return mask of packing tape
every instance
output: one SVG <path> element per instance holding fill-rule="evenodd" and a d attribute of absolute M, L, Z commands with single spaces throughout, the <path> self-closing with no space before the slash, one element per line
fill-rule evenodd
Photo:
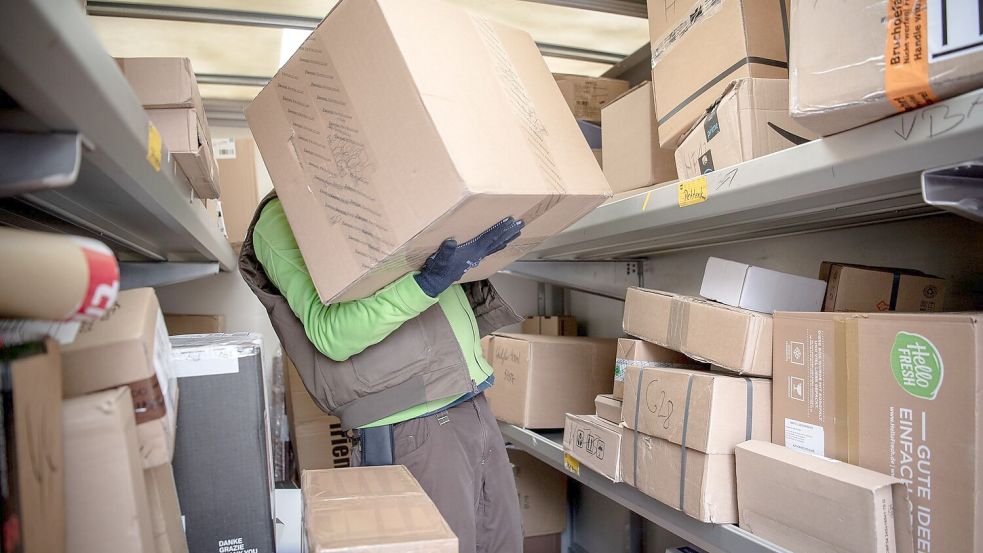
<path fill-rule="evenodd" d="M 691 401 L 691 397 L 694 375 L 690 374 L 688 378 L 686 397 L 684 405 L 683 424 L 683 428 L 681 438 L 680 470 L 679 493 L 679 510 L 684 512 L 685 496 L 685 481 L 686 475 L 687 445 L 688 423 Z"/>
<path fill-rule="evenodd" d="M 651 67 L 654 69 L 659 60 L 679 42 L 692 27 L 714 15 L 722 9 L 723 0 L 703 0 L 694 5 L 687 16 L 675 27 L 667 32 L 657 43 L 652 45 Z"/>
<path fill-rule="evenodd" d="M 165 398 L 156 375 L 126 384 L 130 391 L 135 415 L 136 424 L 140 424 L 165 417 L 168 411 Z"/>
<path fill-rule="evenodd" d="M 753 382 L 749 377 L 744 377 L 746 381 L 746 440 L 752 440 L 753 410 Z"/>
<path fill-rule="evenodd" d="M 691 306 L 689 302 L 681 298 L 673 298 L 671 304 L 669 323 L 667 338 L 667 348 L 681 352 L 682 343 L 687 333 Z"/>
<path fill-rule="evenodd" d="M 892 286 L 889 303 L 889 311 L 895 311 L 897 307 L 897 302 L 899 294 L 901 274 L 898 270 L 893 272 Z"/>
<path fill-rule="evenodd" d="M 642 402 L 641 397 L 642 369 L 640 369 L 638 373 L 638 381 L 636 387 L 636 403 L 634 417 L 634 427 L 635 429 L 633 439 L 633 472 L 631 484 L 637 488 L 637 474 L 638 470 L 637 466 L 638 452 L 638 437 L 640 433 L 637 429 L 639 428 L 640 406 Z"/>
<path fill-rule="evenodd" d="M 889 0 L 885 3 L 887 8 L 887 24 L 884 55 L 884 87 L 886 96 L 898 112 L 908 111 L 939 101 L 931 87 L 929 71 L 928 19 L 929 15 L 927 4 L 924 0 Z"/>

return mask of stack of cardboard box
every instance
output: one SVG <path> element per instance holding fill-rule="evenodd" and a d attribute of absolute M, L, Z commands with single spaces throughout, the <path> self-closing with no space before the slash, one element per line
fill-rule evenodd
<path fill-rule="evenodd" d="M 525 551 L 540 553 L 560 553 L 560 536 L 566 528 L 567 512 L 566 476 L 523 451 L 512 449 L 508 449 L 508 455 L 513 468 L 522 522 Z"/>

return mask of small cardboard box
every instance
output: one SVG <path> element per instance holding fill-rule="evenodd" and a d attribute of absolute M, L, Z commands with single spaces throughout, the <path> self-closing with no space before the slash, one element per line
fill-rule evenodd
<path fill-rule="evenodd" d="M 766 314 L 733 307 L 697 298 L 641 288 L 629 288 L 627 292 L 623 326 L 626 333 L 680 352 L 699 361 L 710 363 L 726 371 L 752 376 L 772 376 L 772 317 Z"/>
<path fill-rule="evenodd" d="M 790 274 L 714 257 L 710 257 L 707 262 L 700 292 L 702 297 L 732 306 L 770 314 L 776 311 L 821 311 L 826 288 L 826 281 Z"/>
<path fill-rule="evenodd" d="M 767 442 L 749 441 L 737 446 L 736 455 L 737 484 L 740 526 L 759 537 L 785 549 L 799 553 L 912 553 L 913 545 L 910 513 L 911 509 L 905 484 L 899 479 L 855 466 L 802 453 Z"/>
<path fill-rule="evenodd" d="M 465 281 L 484 280 L 582 217 L 612 193 L 531 36 L 439 1 L 366 0 L 339 3 L 246 109 L 247 119 L 321 299 L 325 304 L 365 297 L 421 266 L 445 239 L 469 240 L 509 215 L 525 222 L 521 237 L 465 274 Z"/>
<path fill-rule="evenodd" d="M 101 553 L 112 551 L 139 553 L 155 553 L 153 528 L 134 419 L 134 407 L 129 389 L 124 387 L 64 400 L 63 407 L 65 479 L 66 552 Z"/>
<path fill-rule="evenodd" d="M 788 109 L 788 81 L 783 79 L 744 78 L 731 83 L 710 110 L 691 129 L 675 152 L 675 167 L 680 179 L 691 178 L 805 143 L 819 137 L 791 118 Z"/>
<path fill-rule="evenodd" d="M 652 44 L 653 83 L 660 144 L 663 148 L 675 149 L 682 137 L 724 91 L 731 81 L 747 77 L 788 79 L 788 0 L 761 2 L 746 2 L 739 0 L 700 0 L 692 3 Z M 649 1 L 649 12 L 658 11 L 658 4 L 679 3 L 674 0 Z"/>
<path fill-rule="evenodd" d="M 566 412 L 588 413 L 594 411 L 594 400 L 597 394 L 611 393 L 616 351 L 616 340 L 579 337 L 558 337 L 516 334 L 496 334 L 492 342 L 492 356 L 489 360 L 495 370 L 496 382 L 485 394 L 493 412 L 498 419 L 527 428 L 563 428 Z"/>
<path fill-rule="evenodd" d="M 677 176 L 674 158 L 671 150 L 660 149 L 651 82 L 647 81 L 638 85 L 609 104 L 602 111 L 602 140 L 606 160 L 603 171 L 613 192 L 617 193 L 675 180 Z"/>
<path fill-rule="evenodd" d="M 623 421 L 622 416 L 622 401 L 612 395 L 602 394 L 595 397 L 595 412 L 597 416 L 614 424 L 619 424 Z"/>
<path fill-rule="evenodd" d="M 563 438 L 563 446 L 564 452 L 596 472 L 615 482 L 621 482 L 620 463 L 622 429 L 617 423 L 613 423 L 594 415 L 575 415 L 567 413 Z"/>
<path fill-rule="evenodd" d="M 221 333 L 225 331 L 225 319 L 224 315 L 199 315 L 177 314 L 164 314 L 164 320 L 169 336 L 189 334 L 202 334 Z"/>
<path fill-rule="evenodd" d="M 523 321 L 521 327 L 522 334 L 533 334 L 557 336 L 577 336 L 577 322 L 575 318 L 571 316 L 530 316 Z"/>
<path fill-rule="evenodd" d="M 793 0 L 791 16 L 791 114 L 804 125 L 823 135 L 833 134 L 978 88 L 983 85 L 983 28 L 979 25 L 980 7 L 975 2 L 859 2 L 846 12 L 834 3 Z"/>
<path fill-rule="evenodd" d="M 914 270 L 856 265 L 824 261 L 820 270 L 820 279 L 828 281 L 823 311 L 852 312 L 882 312 L 886 311 L 909 312 L 926 312 L 943 311 L 946 280 Z"/>
<path fill-rule="evenodd" d="M 354 553 L 364 551 L 423 551 L 435 553 L 458 553 L 458 540 L 438 510 L 417 481 L 403 465 L 305 471 L 300 480 L 303 499 L 303 520 L 302 551 L 309 553 Z"/>
<path fill-rule="evenodd" d="M 203 113 L 204 111 L 195 75 L 189 59 L 177 57 L 143 57 L 139 58 L 116 58 L 116 63 L 144 108 L 189 108 Z"/>
<path fill-rule="evenodd" d="M 155 292 L 152 288 L 137 288 L 120 293 L 117 303 L 99 320 L 82 326 L 75 341 L 62 349 L 62 361 L 65 397 L 73 397 L 126 385 L 131 391 L 136 412 L 137 433 L 144 469 L 169 463 L 173 457 L 178 399 L 178 384 L 170 365 L 170 344 L 167 331 Z"/>
<path fill-rule="evenodd" d="M 552 74 L 562 95 L 575 119 L 590 121 L 600 123 L 602 119 L 602 109 L 609 103 L 629 89 L 630 85 L 627 81 L 607 78 L 565 74 Z"/>
<path fill-rule="evenodd" d="M 167 464 L 145 470 L 144 473 L 152 522 L 153 535 L 157 553 L 188 553 L 188 546 L 182 523 L 182 518 L 171 464 Z"/>
<path fill-rule="evenodd" d="M 647 495 L 700 521 L 716 523 L 736 523 L 738 519 L 734 454 L 707 454 L 625 428 L 622 436 L 621 471 L 623 481 L 637 488 Z M 634 466 L 637 458 L 637 472 Z"/>
<path fill-rule="evenodd" d="M 530 537 L 560 533 L 565 530 L 567 514 L 566 477 L 561 471 L 556 470 L 523 451 L 509 448 L 507 452 L 513 468 L 522 520 L 523 536 Z"/>
<path fill-rule="evenodd" d="M 667 368 L 631 368 L 627 370 L 625 399 L 623 405 L 624 424 L 628 428 L 709 454 L 733 454 L 736 445 L 749 439 L 771 440 L 771 381 L 767 379 L 738 377 L 714 372 Z"/>
<path fill-rule="evenodd" d="M 615 368 L 615 379 L 612 396 L 621 401 L 624 397 L 624 384 L 625 374 L 628 367 L 668 367 L 698 369 L 707 367 L 706 366 L 680 353 L 650 342 L 628 338 L 620 338 L 618 342 L 618 350 Z"/>
<path fill-rule="evenodd" d="M 231 243 L 239 244 L 243 241 L 260 200 L 258 191 L 256 167 L 256 146 L 254 140 L 247 138 L 214 140 L 216 161 L 222 178 L 222 213 L 227 235 Z"/>
<path fill-rule="evenodd" d="M 62 401 L 62 375 L 58 346 L 52 339 L 41 343 L 0 349 L 0 412 L 3 416 L 2 437 L 4 456 L 0 477 L 3 505 L 0 521 L 4 530 L 4 549 L 26 553 L 44 553 L 64 551 L 66 542 L 65 519 L 65 469 L 63 448 Z M 7 533 L 7 529 L 18 528 L 18 533 Z"/>

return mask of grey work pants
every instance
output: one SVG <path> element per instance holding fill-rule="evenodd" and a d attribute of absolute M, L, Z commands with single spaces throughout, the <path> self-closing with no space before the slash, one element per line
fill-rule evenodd
<path fill-rule="evenodd" d="M 523 540 L 520 513 L 514 477 L 499 428 L 483 394 L 445 411 L 397 424 L 393 427 L 395 462 L 406 466 L 429 495 L 458 538 L 460 553 L 521 553 Z M 357 448 L 353 455 L 353 465 L 358 466 L 361 452 Z"/>

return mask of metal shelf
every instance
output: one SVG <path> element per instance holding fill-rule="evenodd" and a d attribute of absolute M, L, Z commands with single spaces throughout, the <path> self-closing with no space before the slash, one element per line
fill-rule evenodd
<path fill-rule="evenodd" d="M 231 270 L 236 262 L 232 248 L 213 223 L 188 184 L 178 177 L 177 168 L 164 147 L 158 172 L 148 160 L 149 120 L 135 95 L 111 57 L 104 50 L 78 4 L 58 0 L 22 0 L 0 4 L 0 87 L 19 107 L 0 112 L 0 127 L 6 130 L 79 133 L 83 152 L 77 182 L 64 188 L 39 191 L 0 201 L 0 222 L 24 228 L 66 232 L 97 237 L 108 244 L 122 261 L 139 261 L 211 263 L 223 270 Z"/>
<path fill-rule="evenodd" d="M 562 432 L 549 432 L 539 433 L 502 422 L 498 422 L 505 441 L 535 457 L 646 519 L 675 534 L 710 553 L 791 553 L 786 550 L 763 540 L 734 525 L 703 523 L 644 494 L 635 488 L 622 483 L 615 483 L 581 464 L 578 475 L 565 469 L 562 442 Z"/>
<path fill-rule="evenodd" d="M 977 90 L 943 102 L 707 174 L 707 201 L 680 208 L 676 183 L 611 200 L 534 251 L 525 259 L 623 259 L 682 249 L 934 215 L 943 212 L 926 204 L 921 192 L 921 172 L 979 158 L 983 153 L 983 90 Z"/>

